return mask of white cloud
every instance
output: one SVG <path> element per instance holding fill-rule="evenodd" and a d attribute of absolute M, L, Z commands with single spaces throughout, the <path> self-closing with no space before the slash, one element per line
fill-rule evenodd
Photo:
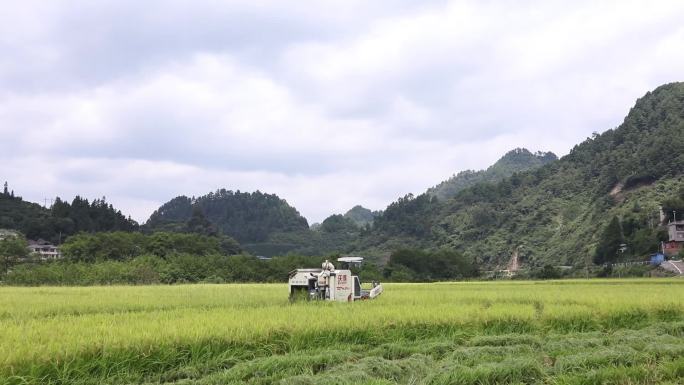
<path fill-rule="evenodd" d="M 486 167 L 511 148 L 520 147 L 564 153 L 591 133 L 618 125 L 636 98 L 661 83 L 679 80 L 684 62 L 684 6 L 679 2 L 477 2 L 473 1 L 289 3 L 277 2 L 195 2 L 191 8 L 181 2 L 25 2 L 5 8 L 0 23 L 0 172 L 20 195 L 38 201 L 53 195 L 99 197 L 103 195 L 142 222 L 162 202 L 180 194 L 199 195 L 218 188 L 278 193 L 313 222 L 361 203 L 377 210 L 407 192 L 418 193 L 461 169 Z"/>

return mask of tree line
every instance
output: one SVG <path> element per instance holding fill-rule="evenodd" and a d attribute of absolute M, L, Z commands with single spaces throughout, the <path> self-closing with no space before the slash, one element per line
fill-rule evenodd
<path fill-rule="evenodd" d="M 25 201 L 19 196 L 15 196 L 5 183 L 4 189 L 0 197 L 0 228 L 18 230 L 30 239 L 42 239 L 55 243 L 62 243 L 68 236 L 82 232 L 119 231 L 138 231 L 138 224 L 129 217 L 125 216 L 103 198 L 96 199 L 91 202 L 87 199 L 77 196 L 70 202 L 65 201 L 57 197 L 49 209 L 34 203 Z"/>
<path fill-rule="evenodd" d="M 324 259 L 336 260 L 337 256 L 317 257 L 289 255 L 266 260 L 243 254 L 237 242 L 230 237 L 195 234 L 161 232 L 150 234 L 123 232 L 83 233 L 71 237 L 62 245 L 63 260 L 44 262 L 12 263 L 7 265 L 2 280 L 6 284 L 29 285 L 63 285 L 181 283 L 205 282 L 286 282 L 288 272 L 296 268 L 318 267 Z M 383 268 L 369 261 L 358 270 L 364 280 L 423 281 L 448 280 L 471 278 L 478 275 L 478 269 L 472 262 L 453 250 L 428 251 L 403 249 L 391 254 L 388 265 Z M 0 240 L 0 256 L 26 254 L 26 241 L 20 236 Z"/>
<path fill-rule="evenodd" d="M 210 236 L 201 234 L 158 232 L 150 234 L 144 234 L 136 232 L 104 232 L 100 233 L 82 233 L 69 237 L 61 248 L 63 259 L 70 262 L 95 262 L 108 260 L 119 261 L 129 260 L 142 255 L 152 255 L 163 258 L 171 255 L 180 254 L 194 255 L 198 257 L 212 254 L 233 255 L 238 254 L 242 251 L 238 243 L 232 238 L 225 236 Z"/>

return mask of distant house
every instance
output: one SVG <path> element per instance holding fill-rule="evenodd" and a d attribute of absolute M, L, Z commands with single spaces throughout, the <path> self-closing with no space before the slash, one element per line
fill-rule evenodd
<path fill-rule="evenodd" d="M 41 239 L 37 240 L 28 240 L 28 247 L 31 253 L 37 256 L 41 259 L 46 260 L 52 260 L 61 258 L 61 254 L 58 246 L 56 246 L 44 240 Z"/>
<path fill-rule="evenodd" d="M 681 220 L 668 223 L 667 227 L 668 229 L 668 242 L 663 242 L 663 253 L 667 256 L 677 256 L 684 248 L 684 221 Z"/>
<path fill-rule="evenodd" d="M 668 232 L 669 240 L 672 241 L 684 242 L 684 220 L 681 221 L 671 222 L 668 225 Z"/>

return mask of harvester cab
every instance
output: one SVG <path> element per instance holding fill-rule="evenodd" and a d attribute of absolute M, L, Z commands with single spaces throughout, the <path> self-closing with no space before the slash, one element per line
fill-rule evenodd
<path fill-rule="evenodd" d="M 373 299 L 382 293 L 383 289 L 381 284 L 373 282 L 370 290 L 363 290 L 358 276 L 352 274 L 351 268 L 361 266 L 363 258 L 359 257 L 342 257 L 337 260 L 341 265 L 341 269 L 336 269 L 334 265 L 326 259 L 320 268 L 297 269 L 289 273 L 289 297 L 292 302 L 298 299 L 348 302 L 358 300 Z"/>

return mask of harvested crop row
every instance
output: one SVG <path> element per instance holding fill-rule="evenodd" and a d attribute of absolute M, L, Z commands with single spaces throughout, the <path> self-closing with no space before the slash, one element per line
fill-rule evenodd
<path fill-rule="evenodd" d="M 348 304 L 330 303 L 287 303 L 284 285 L 217 285 L 75 288 L 0 288 L 0 349 L 0 383 L 128 383 L 132 382 L 269 383 L 280 381 L 287 383 L 379 383 L 532 383 L 553 378 L 573 384 L 590 374 L 598 378 L 614 375 L 605 371 L 616 366 L 633 369 L 620 372 L 644 383 L 653 380 L 674 382 L 680 371 L 684 332 L 683 280 L 622 280 L 618 281 L 571 281 L 540 283 L 518 282 L 388 285 L 385 294 L 377 301 Z"/>

